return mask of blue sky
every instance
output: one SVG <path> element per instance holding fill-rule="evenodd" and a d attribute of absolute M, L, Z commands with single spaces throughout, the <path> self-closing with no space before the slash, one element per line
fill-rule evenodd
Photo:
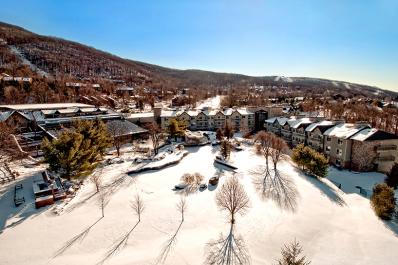
<path fill-rule="evenodd" d="M 398 91 L 398 0 L 328 0 L 265 1 L 259 0 L 176 0 L 112 1 L 92 0 L 80 1 L 75 0 L 61 1 L 19 0 L 17 5 L 12 1 L 5 1 L 1 4 L 0 21 L 18 25 L 40 34 L 56 36 L 76 41 L 128 58 L 180 69 L 199 69 L 255 75 L 275 75 L 321 77 L 367 84 Z"/>

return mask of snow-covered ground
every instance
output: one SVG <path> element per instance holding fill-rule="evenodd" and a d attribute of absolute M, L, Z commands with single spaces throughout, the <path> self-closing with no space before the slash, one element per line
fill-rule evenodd
<path fill-rule="evenodd" d="M 222 96 L 218 95 L 216 96 L 211 98 L 205 99 L 207 100 L 202 101 L 197 105 L 196 109 L 202 109 L 206 107 L 209 107 L 213 109 L 217 109 L 221 107 L 220 106 Z"/>
<path fill-rule="evenodd" d="M 161 170 L 131 175 L 124 174 L 131 166 L 131 162 L 106 166 L 103 171 L 104 183 L 108 196 L 105 217 L 101 218 L 98 200 L 93 184 L 87 182 L 78 192 L 75 198 L 67 204 L 59 215 L 54 213 L 51 206 L 37 210 L 30 206 L 14 209 L 10 189 L 0 189 L 0 264 L 97 264 L 105 260 L 105 264 L 155 264 L 162 250 L 177 231 L 176 239 L 164 264 L 203 264 L 206 256 L 206 243 L 218 238 L 221 232 L 225 237 L 229 229 L 226 216 L 217 209 L 214 198 L 217 191 L 225 180 L 235 174 L 244 186 L 251 200 L 251 208 L 246 215 L 237 217 L 236 233 L 242 236 L 248 248 L 252 264 L 274 264 L 279 257 L 281 245 L 296 239 L 302 243 L 306 257 L 314 264 L 393 264 L 398 258 L 398 229 L 379 220 L 374 214 L 367 199 L 353 192 L 343 193 L 327 180 L 321 181 L 305 176 L 288 161 L 281 162 L 279 168 L 282 174 L 292 180 L 291 193 L 281 195 L 287 197 L 293 207 L 280 206 L 272 200 L 262 200 L 253 182 L 257 167 L 264 164 L 264 158 L 255 155 L 253 148 L 246 147 L 243 151 L 232 153 L 233 163 L 239 167 L 236 173 L 224 169 L 221 173 L 219 166 L 213 160 L 218 147 L 208 146 L 185 148 L 191 153 L 178 164 Z M 181 195 L 171 189 L 180 182 L 181 174 L 200 172 L 207 179 L 217 174 L 222 175 L 219 185 L 187 196 L 187 210 L 182 224 L 176 207 Z M 136 193 L 141 194 L 146 205 L 139 224 L 130 206 Z M 23 181 L 27 181 L 40 169 L 36 168 L 23 168 Z M 331 174 L 350 177 L 354 175 L 346 171 L 331 171 Z M 114 254 L 106 258 L 127 235 L 128 239 Z M 123 158 L 127 158 L 134 153 L 125 153 Z"/>

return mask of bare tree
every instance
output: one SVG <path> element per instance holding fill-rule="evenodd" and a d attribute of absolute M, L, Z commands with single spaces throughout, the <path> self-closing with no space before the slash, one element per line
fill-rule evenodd
<path fill-rule="evenodd" d="M 177 205 L 177 210 L 180 212 L 181 216 L 181 222 L 185 221 L 184 220 L 184 214 L 187 208 L 186 200 L 185 197 L 181 196 L 180 199 L 180 200 Z"/>
<path fill-rule="evenodd" d="M 136 194 L 134 201 L 131 202 L 131 207 L 137 215 L 138 219 L 138 220 L 134 226 L 126 233 L 115 242 L 112 247 L 107 253 L 105 256 L 98 264 L 102 264 L 107 260 L 125 247 L 131 234 L 140 222 L 141 220 L 141 215 L 145 209 L 145 206 L 143 201 L 140 195 Z"/>
<path fill-rule="evenodd" d="M 354 170 L 363 171 L 368 171 L 373 169 L 373 163 L 376 157 L 375 146 L 374 144 L 369 142 L 363 141 L 353 141 L 352 146 L 352 166 Z"/>
<path fill-rule="evenodd" d="M 135 212 L 136 213 L 138 218 L 138 222 L 142 221 L 141 220 L 141 215 L 144 210 L 145 210 L 145 206 L 143 201 L 140 195 L 138 194 L 137 193 L 134 200 L 131 204 L 131 207 Z"/>
<path fill-rule="evenodd" d="M 100 192 L 100 190 L 102 186 L 102 169 L 99 170 L 93 173 L 90 177 L 90 181 L 94 184 L 96 189 L 96 193 Z"/>
<path fill-rule="evenodd" d="M 120 151 L 121 147 L 125 142 L 125 140 L 123 140 L 123 136 L 127 134 L 129 131 L 129 129 L 126 121 L 114 120 L 116 121 L 110 121 L 106 124 L 107 126 L 108 131 L 110 134 L 112 138 L 113 144 L 116 149 L 118 157 L 119 155 L 120 157 Z"/>
<path fill-rule="evenodd" d="M 15 127 L 10 125 L 5 122 L 0 122 L 0 170 L 5 178 L 9 175 L 15 178 L 15 173 L 11 170 L 9 166 L 9 162 L 23 157 L 23 154 L 19 150 L 16 145 L 15 141 L 13 141 L 12 135 L 15 131 Z"/>
<path fill-rule="evenodd" d="M 105 215 L 105 212 L 104 211 L 105 207 L 108 202 L 108 195 L 105 191 L 105 190 L 102 189 L 99 193 L 98 200 L 100 206 L 102 217 L 102 219 Z"/>
<path fill-rule="evenodd" d="M 266 170 L 269 171 L 269 157 L 271 154 L 273 139 L 275 137 L 273 134 L 265 132 L 266 131 L 259 131 L 261 132 L 257 133 L 255 137 L 255 141 L 258 145 L 260 149 L 263 156 L 265 157 L 266 161 Z"/>
<path fill-rule="evenodd" d="M 228 211 L 230 215 L 231 221 L 230 219 L 231 224 L 235 224 L 235 215 L 238 213 L 243 214 L 247 211 L 250 206 L 249 198 L 244 188 L 240 183 L 237 177 L 233 176 L 226 181 L 222 186 L 216 195 L 216 202 L 218 207 L 223 211 Z"/>
<path fill-rule="evenodd" d="M 310 261 L 306 261 L 306 257 L 305 256 L 301 257 L 298 256 L 300 256 L 302 252 L 302 248 L 300 244 L 295 239 L 293 242 L 289 244 L 284 246 L 281 251 L 282 258 L 278 260 L 278 265 L 307 265 L 311 263 Z"/>
<path fill-rule="evenodd" d="M 152 123 L 147 126 L 146 127 L 150 136 L 153 147 L 153 148 L 155 155 L 158 154 L 159 144 L 160 146 L 160 140 L 162 136 L 162 131 L 156 123 Z"/>
<path fill-rule="evenodd" d="M 272 148 L 270 152 L 270 154 L 274 167 L 275 172 L 277 169 L 277 165 L 280 160 L 284 158 L 288 149 L 288 147 L 285 141 L 279 137 L 273 137 L 272 142 Z"/>

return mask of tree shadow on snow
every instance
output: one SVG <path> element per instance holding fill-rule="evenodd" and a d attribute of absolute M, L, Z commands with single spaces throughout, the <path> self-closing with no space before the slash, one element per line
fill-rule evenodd
<path fill-rule="evenodd" d="M 126 246 L 129 238 L 131 234 L 138 225 L 140 222 L 141 221 L 137 221 L 137 223 L 125 234 L 121 237 L 113 244 L 111 249 L 107 252 L 104 258 L 99 262 L 96 264 L 102 264 L 107 260 L 120 251 Z"/>
<path fill-rule="evenodd" d="M 206 248 L 206 257 L 205 264 L 228 264 L 232 265 L 237 264 L 241 265 L 250 264 L 250 256 L 247 248 L 243 238 L 234 234 L 234 225 L 231 224 L 229 233 L 225 238 L 223 234 L 220 234 L 219 238 L 215 240 L 208 242 Z"/>
<path fill-rule="evenodd" d="M 319 178 L 305 173 L 300 170 L 298 173 L 299 176 L 304 179 L 310 183 L 319 190 L 319 191 L 333 202 L 342 207 L 347 205 L 343 198 L 339 193 L 340 192 L 337 187 L 334 187 L 325 182 L 321 179 Z M 294 170 L 298 170 L 296 167 Z"/>
<path fill-rule="evenodd" d="M 165 242 L 158 257 L 157 257 L 155 265 L 156 264 L 164 264 L 168 256 L 174 247 L 176 245 L 178 232 L 179 232 L 184 221 L 182 219 L 177 229 L 173 235 Z"/>
<path fill-rule="evenodd" d="M 398 237 L 398 216 L 396 217 L 392 220 L 388 221 L 383 221 L 384 225 L 395 234 L 396 237 Z"/>
<path fill-rule="evenodd" d="M 298 191 L 295 184 L 292 179 L 277 170 L 273 172 L 265 167 L 260 167 L 255 169 L 250 172 L 253 177 L 253 183 L 257 192 L 260 194 L 261 198 L 265 200 L 270 199 L 274 201 L 281 209 L 290 211 L 295 212 L 297 207 L 299 195 Z"/>
<path fill-rule="evenodd" d="M 53 256 L 54 259 L 62 254 L 76 243 L 79 242 L 81 243 L 88 234 L 90 231 L 103 217 L 100 217 L 99 219 L 95 221 L 95 222 L 80 233 L 69 240 L 58 250 L 57 250 Z"/>
<path fill-rule="evenodd" d="M 126 187 L 131 184 L 135 182 L 135 178 L 128 178 L 128 175 L 124 174 L 123 174 L 108 184 L 105 184 L 102 188 L 108 198 L 111 196 L 121 188 Z M 95 196 L 99 194 L 99 192 L 93 192 L 93 193 L 84 198 L 77 202 L 75 202 L 71 205 L 66 208 L 66 212 L 70 212 L 82 206 Z M 75 198 L 71 199 L 74 200 Z"/>

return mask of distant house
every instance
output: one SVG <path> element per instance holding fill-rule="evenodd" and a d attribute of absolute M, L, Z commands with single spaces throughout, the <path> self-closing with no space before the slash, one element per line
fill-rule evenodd
<path fill-rule="evenodd" d="M 136 89 L 132 87 L 118 87 L 120 88 L 116 88 L 116 94 L 119 96 L 132 96 L 136 93 L 135 92 Z"/>

